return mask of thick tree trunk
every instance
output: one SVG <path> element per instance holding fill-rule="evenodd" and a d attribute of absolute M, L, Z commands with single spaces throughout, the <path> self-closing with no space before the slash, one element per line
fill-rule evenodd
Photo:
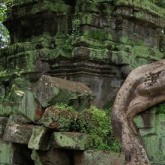
<path fill-rule="evenodd" d="M 150 163 L 147 154 L 134 125 L 133 120 L 134 116 L 140 112 L 144 111 L 153 106 L 164 101 L 165 101 L 165 59 L 157 62 L 150 64 L 142 66 L 132 71 L 121 88 L 118 93 L 113 107 L 112 114 L 112 119 L 113 127 L 115 135 L 119 138 L 122 144 L 123 151 L 125 152 L 126 160 L 126 165 L 150 165 Z"/>

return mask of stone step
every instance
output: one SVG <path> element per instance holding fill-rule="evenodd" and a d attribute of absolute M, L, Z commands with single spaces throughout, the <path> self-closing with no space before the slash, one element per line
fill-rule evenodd
<path fill-rule="evenodd" d="M 92 147 L 93 144 L 92 141 L 93 140 L 91 136 L 84 133 L 70 132 L 54 132 L 52 136 L 52 146 L 55 148 L 67 149 L 74 150 L 86 150 L 91 147 Z"/>

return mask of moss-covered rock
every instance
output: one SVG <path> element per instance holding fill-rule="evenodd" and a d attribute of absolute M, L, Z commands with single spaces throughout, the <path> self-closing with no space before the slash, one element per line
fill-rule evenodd
<path fill-rule="evenodd" d="M 49 150 L 50 148 L 50 141 L 51 131 L 48 129 L 44 127 L 40 126 L 34 126 L 32 130 L 32 134 L 28 143 L 28 148 L 36 150 Z"/>
<path fill-rule="evenodd" d="M 91 136 L 84 133 L 72 132 L 57 132 L 53 133 L 52 139 L 52 143 L 53 147 L 58 148 L 66 149 L 77 150 L 85 150 L 92 147 L 93 144 L 92 143 L 93 140 Z"/>
<path fill-rule="evenodd" d="M 20 123 L 12 120 L 13 118 L 12 114 L 9 119 L 6 127 L 4 132 L 3 139 L 3 140 L 8 142 L 13 143 L 28 144 L 30 137 L 31 137 L 33 125 Z M 27 120 L 26 118 L 25 120 Z"/>
<path fill-rule="evenodd" d="M 44 125 L 44 126 L 52 129 L 58 131 L 70 131 L 71 127 L 71 126 L 74 122 L 76 120 L 77 112 L 71 111 L 66 108 L 60 108 L 57 106 L 52 106 L 48 108 L 47 108 L 44 113 L 40 121 L 40 123 Z"/>
<path fill-rule="evenodd" d="M 40 103 L 43 107 L 47 107 L 51 105 L 56 105 L 54 104 L 61 103 L 71 105 L 75 107 L 75 109 L 80 110 L 84 109 L 84 108 L 89 107 L 90 102 L 92 98 L 92 91 L 87 87 L 83 84 L 78 82 L 75 82 L 63 79 L 47 76 L 42 76 L 39 81 L 38 81 L 32 85 L 32 89 L 34 94 L 36 98 Z M 82 103 L 84 102 L 85 104 Z"/>

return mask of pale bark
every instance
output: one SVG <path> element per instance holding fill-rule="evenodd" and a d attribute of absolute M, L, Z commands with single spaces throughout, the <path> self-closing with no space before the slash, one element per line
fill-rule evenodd
<path fill-rule="evenodd" d="M 165 59 L 157 62 L 150 64 L 142 66 L 132 71 L 129 75 L 121 88 L 118 93 L 113 107 L 112 114 L 112 120 L 114 132 L 122 144 L 122 148 L 125 153 L 126 159 L 126 165 L 151 165 L 144 147 L 134 125 L 133 120 L 134 116 L 140 112 L 144 111 L 157 104 L 165 101 Z"/>

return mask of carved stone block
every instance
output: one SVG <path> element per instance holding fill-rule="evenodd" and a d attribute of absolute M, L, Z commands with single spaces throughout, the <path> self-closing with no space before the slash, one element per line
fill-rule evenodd
<path fill-rule="evenodd" d="M 78 165 L 85 165 L 89 164 L 92 165 L 90 164 L 101 165 L 124 165 L 125 160 L 124 155 L 116 153 L 114 153 L 110 151 L 102 151 L 90 150 L 86 150 L 88 151 L 80 152 L 75 152 L 74 156 L 75 164 Z"/>

